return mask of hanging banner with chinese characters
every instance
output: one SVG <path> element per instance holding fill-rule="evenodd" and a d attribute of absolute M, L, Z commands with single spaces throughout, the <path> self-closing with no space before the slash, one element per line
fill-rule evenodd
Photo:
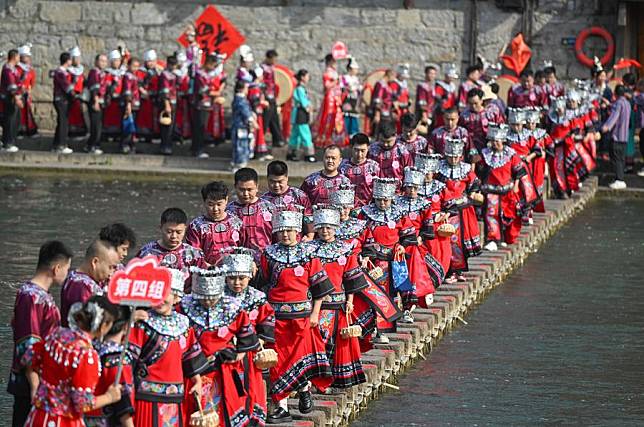
<path fill-rule="evenodd" d="M 117 271 L 111 278 L 108 287 L 108 298 L 112 303 L 137 307 L 149 307 L 156 306 L 162 303 L 168 295 L 171 290 L 171 283 L 172 277 L 171 273 L 167 268 L 159 266 L 156 258 L 152 256 L 142 258 L 135 258 L 130 261 L 125 269 Z"/>
<path fill-rule="evenodd" d="M 196 41 L 203 52 L 202 58 L 206 58 L 209 54 L 225 54 L 229 58 L 245 42 L 245 38 L 233 24 L 229 21 L 213 6 L 208 5 L 194 23 Z M 189 44 L 186 34 L 184 32 L 176 41 L 186 48 Z"/>

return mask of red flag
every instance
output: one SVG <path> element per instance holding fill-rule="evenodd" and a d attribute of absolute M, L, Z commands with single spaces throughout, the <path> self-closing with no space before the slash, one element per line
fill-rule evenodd
<path fill-rule="evenodd" d="M 226 19 L 214 6 L 210 5 L 205 8 L 203 12 L 196 20 L 194 24 L 196 31 L 196 40 L 200 47 L 204 53 L 203 58 L 212 53 L 226 54 L 228 58 L 244 43 L 245 39 L 244 37 L 231 22 Z M 185 32 L 176 40 L 184 47 L 189 46 Z"/>
<path fill-rule="evenodd" d="M 528 63 L 531 57 L 531 50 L 527 44 L 524 41 L 522 33 L 518 33 L 512 40 L 510 44 L 511 54 L 509 55 L 502 55 L 501 58 L 503 61 L 505 67 L 513 71 L 518 75 L 521 73 Z"/>
<path fill-rule="evenodd" d="M 620 58 L 620 60 L 615 64 L 614 69 L 617 70 L 630 67 L 641 68 L 641 64 L 637 61 L 633 59 L 625 58 Z"/>

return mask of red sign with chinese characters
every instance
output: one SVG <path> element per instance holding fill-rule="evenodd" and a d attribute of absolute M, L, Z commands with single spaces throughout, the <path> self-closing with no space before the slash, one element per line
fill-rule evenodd
<path fill-rule="evenodd" d="M 152 256 L 142 258 L 135 258 L 130 261 L 125 269 L 117 271 L 111 278 L 108 287 L 108 297 L 111 303 L 139 307 L 149 307 L 156 306 L 162 303 L 168 295 L 171 290 L 171 283 L 172 277 L 171 273 L 167 268 L 159 266 L 156 258 Z"/>
<path fill-rule="evenodd" d="M 348 57 L 348 50 L 345 44 L 341 41 L 336 41 L 338 42 L 335 42 L 332 48 L 332 54 L 333 58 L 337 60 L 340 59 L 344 59 Z"/>
<path fill-rule="evenodd" d="M 226 54 L 228 58 L 244 43 L 245 38 L 230 21 L 229 21 L 213 6 L 211 5 L 206 7 L 202 14 L 196 20 L 194 24 L 196 31 L 196 40 L 199 46 L 203 51 L 202 58 L 206 58 L 209 54 Z M 184 32 L 177 40 L 182 46 L 187 47 L 189 43 Z"/>

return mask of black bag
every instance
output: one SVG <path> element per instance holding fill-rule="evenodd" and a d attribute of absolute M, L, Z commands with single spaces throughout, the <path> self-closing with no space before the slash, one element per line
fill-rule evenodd
<path fill-rule="evenodd" d="M 298 106 L 296 111 L 295 124 L 308 124 L 310 119 L 309 114 L 309 113 L 305 108 L 301 107 Z"/>

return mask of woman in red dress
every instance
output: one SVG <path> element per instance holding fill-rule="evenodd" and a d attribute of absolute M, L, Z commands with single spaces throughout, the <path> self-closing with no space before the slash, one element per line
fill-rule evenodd
<path fill-rule="evenodd" d="M 451 240 L 449 236 L 441 236 L 438 232 L 438 228 L 449 218 L 449 214 L 443 207 L 445 198 L 444 191 L 446 187 L 445 183 L 438 180 L 434 179 L 440 165 L 441 157 L 439 154 L 433 154 L 417 153 L 415 157 L 415 167 L 425 173 L 425 179 L 424 184 L 418 189 L 418 194 L 431 200 L 431 209 L 433 217 L 434 227 L 433 238 L 429 232 L 424 242 L 428 251 L 439 263 L 444 273 L 443 280 L 449 270 L 452 253 Z M 431 304 L 431 299 L 427 298 L 423 306 L 423 300 L 419 301 L 422 307 Z"/>
<path fill-rule="evenodd" d="M 444 278 L 445 271 L 440 263 L 428 250 L 424 242 L 434 237 L 434 215 L 432 207 L 432 200 L 423 196 L 419 196 L 419 189 L 424 186 L 425 174 L 418 169 L 407 167 L 404 171 L 403 188 L 404 194 L 396 197 L 394 204 L 402 211 L 403 217 L 404 238 L 400 242 L 405 248 L 410 281 L 414 286 L 414 291 L 404 299 L 405 312 L 401 322 L 412 323 L 411 307 L 421 301 L 425 307 L 433 300 L 433 294 Z"/>
<path fill-rule="evenodd" d="M 106 70 L 106 84 L 107 88 L 103 116 L 103 133 L 106 137 L 117 138 L 121 136 L 122 116 L 122 109 L 120 104 L 122 88 L 122 82 L 125 71 L 125 67 L 122 66 L 122 56 L 120 50 L 112 50 L 109 55 L 110 66 Z"/>
<path fill-rule="evenodd" d="M 333 382 L 332 372 L 318 325 L 322 299 L 333 292 L 333 287 L 320 261 L 313 256 L 314 248 L 310 243 L 301 243 L 296 240 L 302 229 L 303 216 L 300 212 L 290 211 L 280 211 L 273 215 L 273 232 L 277 234 L 279 242 L 267 247 L 261 257 L 260 270 L 263 278 L 267 284 L 267 297 L 275 311 L 275 349 L 278 355 L 277 365 L 271 369 L 270 376 L 272 385 L 270 391 L 273 401 L 279 405 L 274 412 L 268 416 L 269 423 L 287 422 L 292 419 L 288 410 L 287 401 L 291 392 L 298 391 L 300 412 L 309 413 L 314 409 L 310 389 L 311 383 L 324 392 Z"/>
<path fill-rule="evenodd" d="M 202 387 L 202 408 L 217 410 L 222 425 L 236 427 L 247 426 L 250 422 L 250 414 L 246 412 L 248 396 L 238 391 L 238 385 L 242 385 L 244 380 L 243 372 L 238 367 L 240 361 L 246 356 L 246 352 L 257 349 L 259 344 L 247 312 L 243 310 L 239 299 L 224 295 L 225 277 L 222 271 L 204 270 L 192 268 L 193 277 L 192 294 L 184 296 L 178 309 L 187 316 L 204 353 L 210 362 L 208 369 L 203 372 L 201 377 Z M 187 424 L 189 417 L 196 409 L 194 398 L 187 393 L 184 402 L 184 412 Z M 186 385 L 191 385 L 189 380 Z"/>
<path fill-rule="evenodd" d="M 318 124 L 316 129 L 314 142 L 316 147 L 325 147 L 332 144 L 340 146 L 345 146 L 348 142 L 348 138 L 345 131 L 344 119 L 342 109 L 342 89 L 340 84 L 339 75 L 336 69 L 336 61 L 330 53 L 325 58 L 325 63 L 326 69 L 323 75 L 324 98 L 318 116 Z"/>
<path fill-rule="evenodd" d="M 520 179 L 527 174 L 526 167 L 514 149 L 506 145 L 508 129 L 504 124 L 497 126 L 489 126 L 487 136 L 490 146 L 483 148 L 481 173 L 482 179 L 481 190 L 485 196 L 484 213 L 485 236 L 486 242 L 485 249 L 489 251 L 497 251 L 499 242 L 502 246 L 514 243 L 518 237 L 521 229 L 522 219 L 518 207 L 521 203 L 520 198 Z"/>
<path fill-rule="evenodd" d="M 355 321 L 362 329 L 362 335 L 360 339 L 361 351 L 368 351 L 371 347 L 370 338 L 376 327 L 377 314 L 387 321 L 392 322 L 400 316 L 400 312 L 390 299 L 386 292 L 367 275 L 363 275 L 368 286 L 356 293 L 353 302 L 354 308 L 352 314 Z M 335 232 L 335 238 L 351 245 L 353 249 L 353 253 L 359 257 L 360 264 L 365 268 L 367 260 L 361 255 L 365 243 L 371 236 L 366 220 L 356 218 L 350 215 L 355 206 L 355 192 L 353 186 L 341 187 L 330 195 L 330 203 L 340 211 L 340 223 Z"/>
<path fill-rule="evenodd" d="M 205 140 L 212 140 L 216 145 L 224 142 L 226 134 L 224 112 L 224 101 L 223 94 L 227 84 L 227 75 L 223 68 L 223 62 L 226 56 L 217 54 L 217 67 L 212 71 L 213 76 L 210 89 L 214 94 L 214 100 L 213 107 L 208 118 L 206 127 L 208 135 Z"/>
<path fill-rule="evenodd" d="M 135 403 L 134 426 L 139 427 L 159 426 L 178 427 L 185 425 L 185 415 L 182 410 L 182 403 L 186 395 L 201 394 L 201 373 L 211 367 L 203 352 L 188 317 L 175 311 L 174 306 L 180 302 L 183 293 L 185 274 L 173 272 L 172 291 L 163 303 L 148 312 L 148 318 L 135 323 L 130 333 L 130 350 L 134 359 Z M 190 388 L 184 392 L 184 384 L 187 378 L 192 380 Z"/>
<path fill-rule="evenodd" d="M 239 300 L 243 309 L 247 313 L 261 345 L 274 344 L 275 317 L 273 307 L 269 304 L 265 293 L 250 286 L 250 280 L 254 276 L 255 266 L 251 251 L 243 248 L 232 248 L 233 253 L 225 255 L 222 262 L 222 267 L 226 277 L 226 286 L 224 294 Z M 262 374 L 262 370 L 255 365 L 254 360 L 257 354 L 257 350 L 249 350 L 241 361 L 235 365 L 238 375 L 244 379 L 244 388 L 247 394 L 250 420 L 259 426 L 265 424 L 267 413 L 267 405 L 266 386 Z"/>
<path fill-rule="evenodd" d="M 35 135 L 38 131 L 33 112 L 33 105 L 32 90 L 36 83 L 36 73 L 32 65 L 31 44 L 28 43 L 18 49 L 20 57 L 20 61 L 16 68 L 22 88 L 22 92 L 24 100 L 21 115 L 21 123 L 18 135 L 31 136 Z"/>
<path fill-rule="evenodd" d="M 531 137 L 532 133 L 524 127 L 527 120 L 527 109 L 522 109 L 508 108 L 508 119 L 509 129 L 501 131 L 505 134 L 505 141 L 510 149 L 512 148 L 523 164 L 526 172 L 519 179 L 519 194 L 522 210 L 519 214 L 525 223 L 529 224 L 533 208 L 540 202 L 542 194 L 537 191 L 536 184 L 531 173 L 531 165 L 537 156 L 540 150 L 532 145 L 535 141 Z M 501 127 L 498 129 L 505 129 L 505 127 Z"/>
<path fill-rule="evenodd" d="M 32 409 L 25 424 L 26 427 L 84 427 L 83 414 L 93 409 L 97 409 L 118 402 L 121 398 L 121 386 L 110 385 L 104 394 L 96 395 L 95 390 L 99 381 L 101 366 L 99 356 L 92 346 L 92 340 L 101 340 L 110 329 L 118 315 L 118 309 L 103 296 L 94 296 L 84 303 L 75 303 L 70 311 L 70 328 L 57 328 L 43 341 L 37 342 L 33 347 L 31 367 L 39 376 L 39 384 L 34 397 Z"/>
<path fill-rule="evenodd" d="M 73 87 L 74 96 L 69 106 L 68 116 L 69 128 L 69 137 L 84 137 L 87 133 L 87 126 L 83 112 L 83 104 L 81 98 L 84 87 L 84 68 L 81 62 L 81 51 L 77 46 L 69 50 L 72 58 L 72 65 L 68 67 L 70 83 Z"/>
<path fill-rule="evenodd" d="M 95 409 L 85 414 L 84 419 L 87 427 L 133 427 L 134 406 L 132 360 L 130 353 L 126 351 L 124 356 L 120 381 L 123 387 L 120 400 L 112 404 L 99 409 Z M 116 380 L 118 373 L 121 354 L 123 350 L 123 341 L 127 324 L 130 320 L 130 308 L 123 306 L 119 306 L 119 316 L 105 336 L 103 341 L 94 341 L 94 347 L 98 354 L 101 365 L 100 377 L 96 389 L 96 394 L 105 393 Z"/>
<path fill-rule="evenodd" d="M 393 286 L 390 264 L 394 259 L 395 255 L 401 256 L 405 254 L 405 249 L 399 242 L 404 233 L 402 212 L 392 205 L 396 194 L 397 181 L 392 178 L 374 178 L 373 201 L 361 208 L 358 218 L 367 221 L 367 226 L 370 234 L 363 248 L 362 255 L 376 266 L 382 268 L 386 282 L 380 285 L 393 303 L 397 293 Z M 377 324 L 377 334 L 374 342 L 388 343 L 387 337 L 379 332 L 395 332 L 396 328 L 395 321 L 400 316 L 400 312 L 392 319 L 385 319 L 378 315 Z"/>
<path fill-rule="evenodd" d="M 445 282 L 450 283 L 467 280 L 462 273 L 468 270 L 467 258 L 481 254 L 481 245 L 479 229 L 476 213 L 470 198 L 474 193 L 478 193 L 480 183 L 471 165 L 462 161 L 465 142 L 459 139 L 447 139 L 445 150 L 446 159 L 440 162 L 437 178 L 447 186 L 444 190 L 444 209 L 450 212 L 449 222 L 456 228 L 456 233 L 451 236 L 452 254 L 448 276 Z"/>
<path fill-rule="evenodd" d="M 535 155 L 530 163 L 530 171 L 537 192 L 541 197 L 534 207 L 534 212 L 545 212 L 545 207 L 543 201 L 546 162 L 545 155 L 545 147 L 552 145 L 552 140 L 545 129 L 538 127 L 541 120 L 541 110 L 536 108 L 529 108 L 526 113 L 526 127 L 530 134 L 531 141 L 529 144 L 532 148 L 530 153 Z M 528 223 L 532 224 L 532 217 Z"/>
<path fill-rule="evenodd" d="M 368 285 L 363 271 L 358 261 L 358 257 L 350 243 L 336 239 L 335 232 L 341 222 L 340 211 L 336 208 L 315 208 L 313 215 L 314 226 L 318 236 L 318 240 L 314 241 L 315 249 L 315 257 L 319 258 L 334 288 L 332 293 L 323 301 L 320 314 L 319 326 L 322 338 L 325 342 L 327 354 L 330 360 L 334 379 L 333 386 L 339 388 L 348 388 L 366 382 L 366 377 L 360 359 L 360 345 L 357 337 L 344 338 L 341 334 L 342 329 L 349 326 L 349 319 L 353 312 L 354 306 L 354 294 L 367 288 Z"/>

